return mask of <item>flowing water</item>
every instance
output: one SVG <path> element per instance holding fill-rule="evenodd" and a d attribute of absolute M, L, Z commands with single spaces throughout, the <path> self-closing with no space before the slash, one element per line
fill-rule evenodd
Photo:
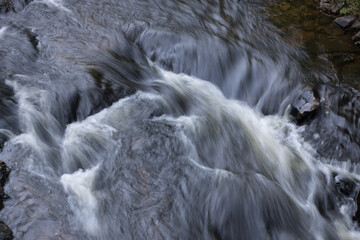
<path fill-rule="evenodd" d="M 359 136 L 360 97 L 356 75 L 345 78 L 331 62 L 332 58 L 318 40 L 308 45 L 286 31 L 304 34 L 302 26 L 293 26 L 283 17 L 289 7 L 281 7 L 275 2 L 248 0 L 130 0 L 126 1 L 104 0 L 37 0 L 15 2 L 13 10 L 0 15 L 0 143 L 5 142 L 0 157 L 12 170 L 4 191 L 10 196 L 0 214 L 2 220 L 12 228 L 16 239 L 282 239 L 360 239 L 359 225 L 351 219 L 356 210 L 355 197 L 360 188 L 360 145 Z M 316 87 L 322 97 L 322 106 L 316 118 L 304 126 L 297 126 L 289 120 L 289 106 L 307 87 Z M 291 12 L 301 1 L 289 1 L 290 8 L 288 16 L 296 16 Z M 323 28 L 331 28 L 331 20 L 323 20 Z"/>

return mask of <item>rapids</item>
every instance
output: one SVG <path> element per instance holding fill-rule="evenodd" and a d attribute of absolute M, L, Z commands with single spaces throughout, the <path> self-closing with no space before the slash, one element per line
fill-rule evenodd
<path fill-rule="evenodd" d="M 12 170 L 4 191 L 9 195 L 0 213 L 0 217 L 13 231 L 15 239 L 270 239 L 278 240 L 303 239 L 360 239 L 359 227 L 352 218 L 356 210 L 355 198 L 360 188 L 359 93 L 357 89 L 340 81 L 326 60 L 316 62 L 304 48 L 283 37 L 283 32 L 269 20 L 268 1 L 254 0 L 151 0 L 116 1 L 112 0 L 45 0 L 23 1 L 17 0 L 10 10 L 0 14 L 0 143 L 5 142 L 0 157 Z M 316 87 L 322 98 L 322 106 L 314 120 L 302 126 L 295 125 L 289 117 L 289 105 L 308 87 Z"/>

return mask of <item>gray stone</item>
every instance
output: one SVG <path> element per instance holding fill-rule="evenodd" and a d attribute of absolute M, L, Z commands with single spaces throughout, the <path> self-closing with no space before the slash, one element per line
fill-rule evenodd
<path fill-rule="evenodd" d="M 350 26 L 355 20 L 356 18 L 353 16 L 344 16 L 342 17 L 336 18 L 333 23 L 338 27 L 342 28 L 346 28 Z"/>
<path fill-rule="evenodd" d="M 333 7 L 332 5 L 331 12 L 331 13 L 335 14 L 339 14 L 340 12 L 341 7 L 336 5 L 334 5 Z"/>
<path fill-rule="evenodd" d="M 329 3 L 325 3 L 321 2 L 319 5 L 320 9 L 321 10 L 325 12 L 331 12 L 333 6 L 331 6 L 333 5 Z"/>
<path fill-rule="evenodd" d="M 314 89 L 308 89 L 302 93 L 291 105 L 290 114 L 291 115 L 293 120 L 298 124 L 301 124 L 310 120 L 314 117 L 317 111 L 320 106 L 320 97 L 318 92 Z"/>
<path fill-rule="evenodd" d="M 352 24 L 350 28 L 353 30 L 360 30 L 360 21 L 359 20 L 355 20 L 353 24 Z"/>
<path fill-rule="evenodd" d="M 360 39 L 360 31 L 358 32 L 354 35 L 353 34 L 352 40 L 355 41 L 359 41 Z"/>

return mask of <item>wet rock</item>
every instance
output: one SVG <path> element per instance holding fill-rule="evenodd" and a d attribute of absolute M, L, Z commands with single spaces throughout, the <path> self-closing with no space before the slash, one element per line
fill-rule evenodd
<path fill-rule="evenodd" d="M 295 123 L 300 124 L 308 120 L 311 120 L 312 118 L 316 113 L 320 105 L 320 99 L 319 95 L 317 91 L 313 89 L 308 89 L 310 90 L 305 91 L 302 95 L 297 98 L 291 106 L 290 114 L 295 122 Z"/>
<path fill-rule="evenodd" d="M 4 191 L 4 187 L 7 180 L 9 176 L 10 171 L 8 167 L 7 167 L 5 163 L 0 161 L 0 211 L 4 206 L 2 201 L 8 198 Z M 8 240 L 13 239 L 13 235 L 12 231 L 6 224 L 1 221 L 0 222 L 0 239 L 3 240 Z"/>
<path fill-rule="evenodd" d="M 356 18 L 353 16 L 344 16 L 342 17 L 336 18 L 333 23 L 334 23 L 335 26 L 342 28 L 346 28 L 350 26 L 355 20 Z"/>
<path fill-rule="evenodd" d="M 15 12 L 19 12 L 20 11 L 27 5 L 34 0 L 0 0 L 0 13 L 7 13 L 11 11 Z"/>
<path fill-rule="evenodd" d="M 9 137 L 6 135 L 0 132 L 0 152 L 1 152 L 5 143 L 5 142 L 9 140 Z"/>
<path fill-rule="evenodd" d="M 355 20 L 353 24 L 352 24 L 350 28 L 353 30 L 360 30 L 360 21 L 359 20 Z"/>
<path fill-rule="evenodd" d="M 359 191 L 356 196 L 355 198 L 356 206 L 357 204 L 357 209 L 353 217 L 353 220 L 358 222 L 359 224 L 360 222 L 360 191 Z"/>
<path fill-rule="evenodd" d="M 13 239 L 13 235 L 12 231 L 6 224 L 1 221 L 0 222 L 0 239 L 3 240 L 9 240 Z"/>
<path fill-rule="evenodd" d="M 13 6 L 10 0 L 0 0 L 0 13 L 6 13 L 10 11 L 11 10 L 13 10 Z"/>
<path fill-rule="evenodd" d="M 352 195 L 353 195 L 354 190 L 356 186 L 355 182 L 348 178 L 344 177 L 342 178 L 336 177 L 335 180 L 335 187 L 339 194 L 344 195 L 348 197 Z"/>
<path fill-rule="evenodd" d="M 360 39 L 360 31 L 358 32 L 354 35 L 353 34 L 352 40 L 355 41 L 359 41 Z"/>
<path fill-rule="evenodd" d="M 0 161 L 0 186 L 3 187 L 4 187 L 5 184 L 9 176 L 10 170 L 6 165 L 4 162 Z"/>

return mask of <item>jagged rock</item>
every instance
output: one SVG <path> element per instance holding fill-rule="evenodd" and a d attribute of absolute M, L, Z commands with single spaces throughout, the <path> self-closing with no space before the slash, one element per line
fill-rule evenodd
<path fill-rule="evenodd" d="M 337 18 L 336 18 L 333 22 L 335 26 L 342 28 L 346 28 L 350 26 L 355 20 L 356 18 L 353 16 L 345 16 Z"/>
<path fill-rule="evenodd" d="M 315 114 L 320 105 L 320 99 L 319 95 L 317 91 L 312 89 L 308 89 L 310 90 L 305 91 L 302 95 L 297 98 L 291 106 L 290 114 L 293 118 L 293 119 L 297 124 L 301 124 L 307 120 L 311 120 L 311 119 Z"/>
<path fill-rule="evenodd" d="M 9 240 L 13 239 L 13 235 L 12 231 L 6 224 L 1 221 L 0 222 L 0 239 L 3 240 Z"/>

